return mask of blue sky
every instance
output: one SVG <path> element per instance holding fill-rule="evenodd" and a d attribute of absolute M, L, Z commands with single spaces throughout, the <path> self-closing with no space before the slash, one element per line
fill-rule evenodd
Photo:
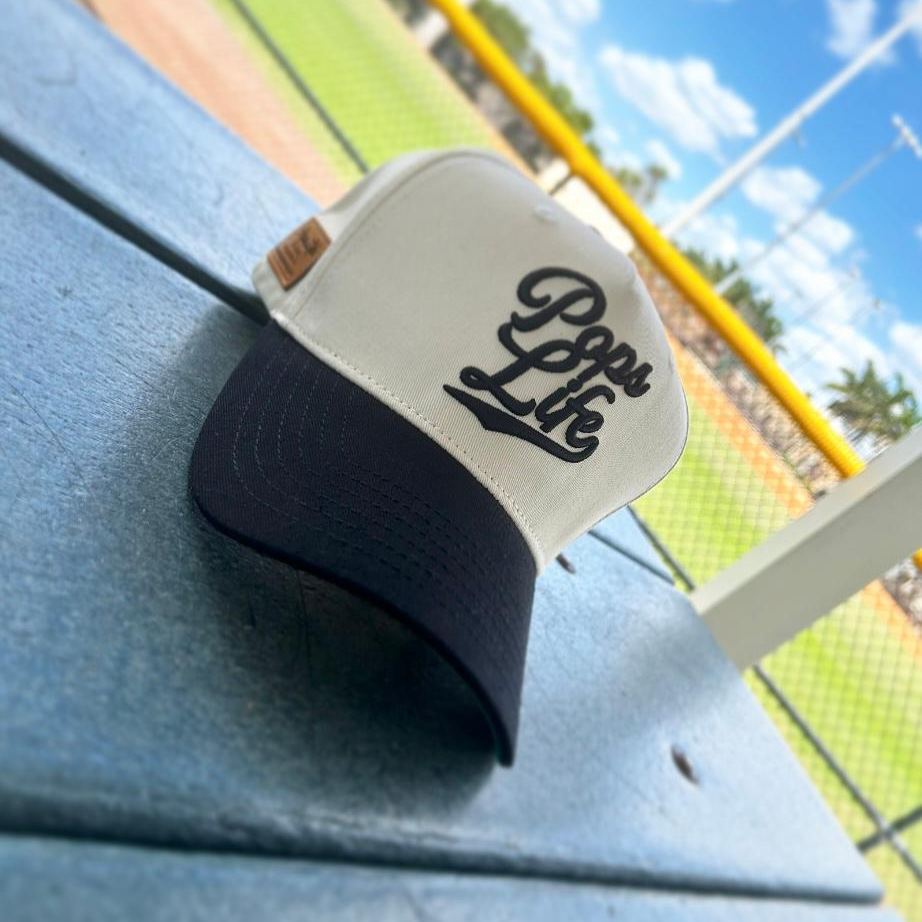
<path fill-rule="evenodd" d="M 650 216 L 660 221 L 706 186 L 720 171 L 894 22 L 909 0 L 564 0 L 506 0 L 529 26 L 553 73 L 567 82 L 598 121 L 596 137 L 610 161 L 630 165 L 659 161 L 673 173 Z M 822 384 L 838 377 L 839 366 L 859 367 L 868 356 L 888 375 L 900 371 L 922 397 L 922 161 L 903 148 L 752 273 L 765 292 L 772 295 L 788 328 L 782 360 L 803 387 L 825 402 Z M 900 40 L 885 60 L 866 71 L 806 123 L 798 140 L 786 142 L 736 189 L 685 233 L 684 240 L 723 256 L 745 259 L 894 138 L 891 116 L 898 113 L 922 136 L 922 32 L 922 28 Z"/>

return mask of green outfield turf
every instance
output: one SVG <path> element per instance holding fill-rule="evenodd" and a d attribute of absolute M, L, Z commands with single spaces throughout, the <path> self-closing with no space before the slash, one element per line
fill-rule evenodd
<path fill-rule="evenodd" d="M 223 15 L 230 28 L 250 54 L 274 91 L 286 104 L 294 120 L 304 134 L 306 142 L 323 158 L 333 175 L 347 188 L 356 182 L 362 175 L 360 170 L 344 151 L 339 143 L 330 133 L 316 112 L 304 100 L 294 85 L 238 11 L 231 0 L 211 0 Z"/>
<path fill-rule="evenodd" d="M 715 423 L 689 397 L 690 435 L 683 457 L 665 480 L 633 505 L 660 536 L 670 551 L 699 583 L 706 581 L 788 522 L 790 518 L 785 510 L 747 463 L 729 444 Z"/>
<path fill-rule="evenodd" d="M 495 136 L 483 119 L 384 3 L 361 0 L 246 0 L 247 6 L 365 161 L 373 167 L 396 155 L 413 150 L 458 145 L 494 147 Z M 307 139 L 325 155 L 342 178 L 352 180 L 356 170 L 320 122 L 245 24 L 230 0 L 213 0 L 271 78 L 273 85 L 299 115 Z"/>
<path fill-rule="evenodd" d="M 453 144 L 491 145 L 491 137 L 481 121 L 385 6 L 366 0 L 327 2 L 296 0 L 247 0 L 264 25 L 365 158 L 374 165 L 402 151 Z M 922 803 L 922 668 L 873 609 L 858 596 L 767 659 L 765 666 L 810 724 L 885 815 L 892 818 Z M 671 475 L 635 506 L 698 582 L 708 579 L 790 520 L 788 512 L 701 408 L 690 401 L 692 429 L 685 455 Z M 751 686 L 851 836 L 859 838 L 872 832 L 871 824 L 805 738 L 751 675 Z M 348 182 L 358 174 L 241 23 L 228 0 L 216 0 L 302 122 L 306 137 Z M 884 847 L 869 855 L 891 897 L 908 917 L 922 908 L 904 866 Z M 907 836 L 922 859 L 922 826 Z"/>

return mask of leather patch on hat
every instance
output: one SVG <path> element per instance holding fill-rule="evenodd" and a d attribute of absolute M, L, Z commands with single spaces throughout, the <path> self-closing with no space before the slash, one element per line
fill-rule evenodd
<path fill-rule="evenodd" d="M 313 218 L 300 226 L 268 253 L 268 262 L 283 289 L 287 290 L 300 281 L 330 245 L 330 238 L 316 219 Z"/>

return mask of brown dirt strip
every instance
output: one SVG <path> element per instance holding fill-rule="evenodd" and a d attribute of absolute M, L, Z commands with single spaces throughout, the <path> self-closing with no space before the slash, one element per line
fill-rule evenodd
<path fill-rule="evenodd" d="M 324 158 L 312 147 L 285 104 L 257 68 L 250 54 L 224 22 L 218 10 L 207 0 L 92 0 L 91 10 L 141 56 L 172 81 L 324 207 L 339 198 L 345 189 Z"/>

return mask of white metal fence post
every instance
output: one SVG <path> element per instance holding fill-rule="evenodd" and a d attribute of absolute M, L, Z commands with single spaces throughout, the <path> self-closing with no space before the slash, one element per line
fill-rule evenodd
<path fill-rule="evenodd" d="M 756 662 L 878 577 L 887 569 L 913 553 L 922 538 L 922 426 L 874 459 L 860 474 L 842 482 L 808 512 L 778 532 L 691 594 L 691 601 L 731 660 L 742 669 Z"/>

